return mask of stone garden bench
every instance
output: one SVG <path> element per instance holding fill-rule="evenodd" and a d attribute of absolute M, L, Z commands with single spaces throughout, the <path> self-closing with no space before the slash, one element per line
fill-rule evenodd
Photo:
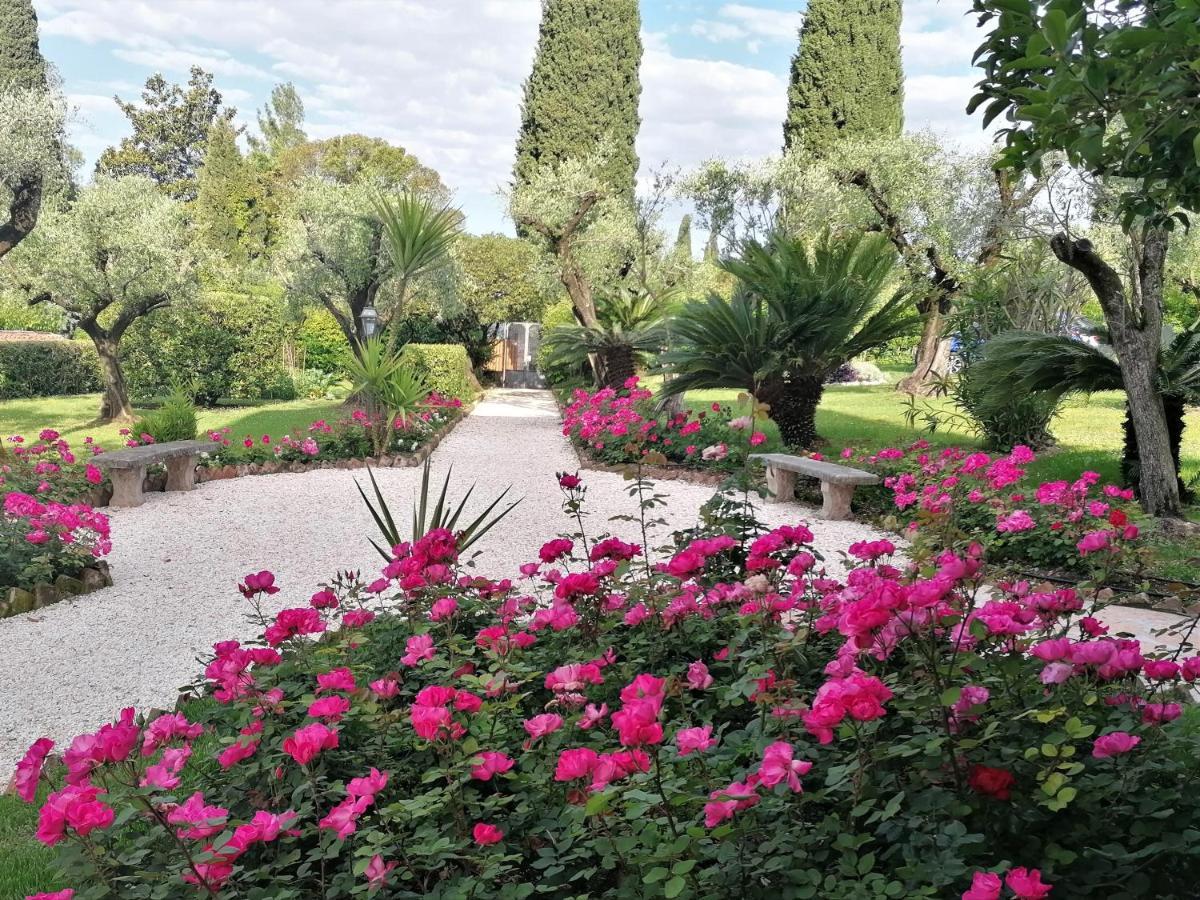
<path fill-rule="evenodd" d="M 829 462 L 785 454 L 755 454 L 750 457 L 762 461 L 766 468 L 766 481 L 770 499 L 776 502 L 784 502 L 793 498 L 797 473 L 820 480 L 823 499 L 822 518 L 829 520 L 851 520 L 851 499 L 856 486 L 879 483 L 880 478 L 871 473 Z"/>
<path fill-rule="evenodd" d="M 147 466 L 164 462 L 167 472 L 166 491 L 189 491 L 195 487 L 195 471 L 198 455 L 213 450 L 212 441 L 190 440 L 146 445 L 101 453 L 92 459 L 93 463 L 108 472 L 114 488 L 110 505 L 114 507 L 136 507 L 144 502 L 143 487 Z"/>

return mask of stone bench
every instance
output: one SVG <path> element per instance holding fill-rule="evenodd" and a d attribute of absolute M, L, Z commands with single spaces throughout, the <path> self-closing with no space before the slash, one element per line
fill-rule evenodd
<path fill-rule="evenodd" d="M 880 480 L 878 476 L 868 472 L 824 461 L 784 454 L 754 454 L 750 457 L 762 461 L 766 469 L 766 481 L 770 499 L 775 502 L 783 502 L 793 499 L 797 473 L 820 480 L 823 499 L 822 518 L 829 520 L 851 520 L 851 500 L 855 487 L 859 485 L 877 484 Z"/>
<path fill-rule="evenodd" d="M 203 452 L 211 452 L 214 446 L 211 441 L 189 440 L 146 445 L 101 453 L 91 459 L 94 464 L 108 472 L 113 486 L 113 495 L 109 505 L 116 507 L 136 507 L 144 502 L 143 485 L 148 465 L 164 463 L 167 471 L 166 491 L 188 491 L 194 489 L 197 458 Z"/>

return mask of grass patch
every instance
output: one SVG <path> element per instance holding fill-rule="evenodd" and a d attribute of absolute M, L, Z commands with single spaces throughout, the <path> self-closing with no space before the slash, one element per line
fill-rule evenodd
<path fill-rule="evenodd" d="M 62 397 L 29 399 L 0 402 L 0 435 L 22 434 L 30 438 L 46 427 L 55 428 L 71 445 L 82 444 L 84 438 L 90 436 L 101 446 L 107 449 L 118 447 L 124 442 L 118 432 L 122 424 L 99 426 L 93 424 L 100 406 L 100 393 Z M 205 430 L 215 430 L 229 426 L 235 439 L 249 435 L 260 438 L 264 433 L 276 437 L 298 427 L 303 429 L 317 419 L 335 419 L 343 415 L 343 404 L 337 401 L 313 400 L 292 401 L 241 407 L 222 407 L 198 410 L 198 424 L 201 436 Z"/>
<path fill-rule="evenodd" d="M 0 900 L 19 900 L 31 894 L 60 890 L 67 887 L 54 861 L 55 851 L 38 843 L 34 837 L 37 826 L 38 810 L 46 792 L 43 788 L 35 804 L 27 805 L 14 795 L 0 795 Z"/>

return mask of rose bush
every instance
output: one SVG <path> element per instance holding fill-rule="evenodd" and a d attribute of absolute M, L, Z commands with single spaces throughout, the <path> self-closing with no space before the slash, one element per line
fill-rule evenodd
<path fill-rule="evenodd" d="M 269 570 L 249 575 L 239 587 L 263 633 L 261 641 L 217 643 L 190 705 L 143 719 L 127 709 L 114 723 L 78 737 L 49 765 L 50 741 L 37 741 L 18 768 L 16 788 L 29 801 L 44 780 L 52 791 L 41 808 L 38 837 L 56 847 L 80 898 L 484 897 L 571 896 L 654 897 L 1191 897 L 1200 874 L 1200 760 L 1196 753 L 1200 722 L 1187 690 L 1200 676 L 1200 657 L 1186 649 L 1151 655 L 1094 617 L 1104 595 L 1098 579 L 1064 590 L 1022 583 L 988 586 L 986 550 L 975 541 L 916 546 L 905 562 L 887 540 L 857 542 L 845 551 L 845 574 L 824 565 L 804 524 L 744 536 L 736 529 L 677 535 L 662 549 L 578 529 L 551 539 L 512 578 L 487 579 L 463 566 L 454 534 L 440 529 L 399 547 L 376 581 L 345 572 L 300 604 L 267 617 L 259 601 L 284 589 Z M 560 478 L 565 510 L 582 526 L 585 484 L 569 473 Z M 1127 552 L 1120 541 L 1083 556 L 1098 577 L 1108 568 L 1095 554 Z"/>
<path fill-rule="evenodd" d="M 878 515 L 895 518 L 892 524 L 920 543 L 942 547 L 969 536 L 985 545 L 990 563 L 1017 563 L 1050 572 L 1085 573 L 1099 561 L 1130 564 L 1140 541 L 1139 529 L 1131 520 L 1137 513 L 1132 490 L 1103 482 L 1097 473 L 1085 471 L 1072 481 L 1034 482 L 1026 474 L 1036 455 L 1023 445 L 1004 455 L 954 447 L 936 449 L 923 440 L 904 448 L 889 447 L 871 453 L 845 447 L 834 459 L 882 475 L 882 486 L 860 491 L 856 498 Z"/>
<path fill-rule="evenodd" d="M 594 457 L 610 465 L 636 462 L 653 454 L 662 461 L 694 468 L 733 470 L 743 466 L 748 452 L 766 452 L 774 448 L 750 416 L 734 417 L 729 406 L 714 402 L 709 410 L 668 413 L 655 410 L 651 391 L 640 386 L 636 376 L 627 381 L 623 389 L 606 388 L 593 392 L 577 388 L 563 411 L 563 434 Z"/>
<path fill-rule="evenodd" d="M 95 511 L 86 501 L 93 489 L 104 481 L 102 473 L 89 459 L 101 450 L 88 438 L 84 452 L 77 455 L 53 429 L 44 429 L 34 441 L 17 434 L 7 438 L 9 446 L 0 459 L 0 483 L 3 487 L 3 509 L 0 519 L 2 546 L 0 553 L 0 587 L 29 588 L 39 583 L 49 583 L 60 575 L 75 576 L 111 551 L 108 517 Z"/>

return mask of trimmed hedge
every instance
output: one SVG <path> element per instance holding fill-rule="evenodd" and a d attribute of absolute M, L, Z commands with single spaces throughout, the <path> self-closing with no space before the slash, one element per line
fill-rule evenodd
<path fill-rule="evenodd" d="M 122 342 L 121 355 L 131 392 L 138 398 L 162 396 L 178 385 L 187 389 L 201 406 L 212 406 L 222 399 L 257 400 L 294 398 L 295 391 L 281 357 L 282 346 L 290 333 L 283 299 L 267 291 L 244 289 L 210 290 L 191 303 L 174 306 L 138 320 Z"/>
<path fill-rule="evenodd" d="M 410 343 L 403 348 L 403 357 L 412 365 L 425 373 L 431 390 L 448 397 L 467 399 L 474 396 L 477 392 L 469 358 L 465 348 L 458 344 L 420 344 Z"/>
<path fill-rule="evenodd" d="M 306 315 L 297 332 L 297 340 L 304 350 L 304 368 L 313 369 L 340 376 L 345 373 L 350 351 L 349 343 L 341 329 L 331 314 L 326 309 L 316 309 Z"/>
<path fill-rule="evenodd" d="M 90 343 L 60 340 L 0 342 L 0 400 L 81 394 L 101 390 L 102 382 L 97 354 Z"/>

